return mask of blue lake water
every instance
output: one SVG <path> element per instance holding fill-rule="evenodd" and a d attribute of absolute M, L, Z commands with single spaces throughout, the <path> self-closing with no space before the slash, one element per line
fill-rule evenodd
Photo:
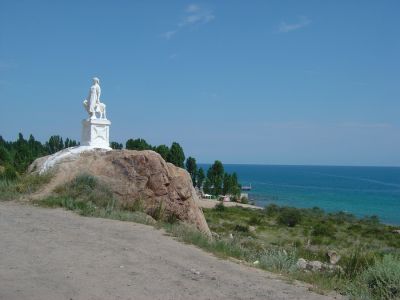
<path fill-rule="evenodd" d="M 264 206 L 272 203 L 297 207 L 312 207 L 316 206 L 330 212 L 339 211 L 346 211 L 361 217 L 364 216 L 377 215 L 382 222 L 400 225 L 400 167 L 347 167 L 325 166 L 283 166 L 261 165 L 238 165 L 228 164 L 223 166 L 228 173 L 236 172 L 242 185 L 251 184 L 252 189 L 249 193 L 250 199 L 255 201 L 257 205 Z M 209 165 L 199 165 L 206 169 Z"/>

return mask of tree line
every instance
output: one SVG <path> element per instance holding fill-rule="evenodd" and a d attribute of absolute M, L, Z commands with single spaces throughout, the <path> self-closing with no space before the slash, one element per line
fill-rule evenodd
<path fill-rule="evenodd" d="M 162 158 L 178 167 L 186 169 L 190 175 L 194 186 L 202 190 L 206 193 L 216 196 L 229 194 L 239 198 L 241 188 L 238 182 L 236 173 L 229 174 L 224 171 L 223 164 L 218 160 L 209 168 L 206 173 L 204 169 L 198 166 L 195 158 L 190 156 L 186 158 L 182 147 L 177 142 L 173 142 L 170 147 L 164 144 L 156 146 L 152 146 L 143 139 L 140 138 L 136 139 L 130 139 L 126 141 L 125 148 L 129 150 L 152 150 L 160 154 Z M 25 173 L 29 165 L 37 158 L 55 153 L 63 149 L 80 145 L 77 141 L 67 138 L 64 140 L 60 135 L 53 135 L 44 143 L 37 141 L 31 134 L 27 140 L 20 132 L 16 141 L 6 141 L 0 135 L 0 178 L 11 180 L 16 179 L 21 174 Z M 112 149 L 123 149 L 123 143 L 111 142 L 110 145 Z"/>
<path fill-rule="evenodd" d="M 44 144 L 36 140 L 32 134 L 26 140 L 20 132 L 16 141 L 5 141 L 1 135 L 0 138 L 0 156 L 1 176 L 10 179 L 15 179 L 19 174 L 23 174 L 27 169 L 28 167 L 36 158 L 55 153 L 63 149 L 79 145 L 76 141 L 68 138 L 66 138 L 64 142 L 63 138 L 57 135 L 52 136 Z"/>

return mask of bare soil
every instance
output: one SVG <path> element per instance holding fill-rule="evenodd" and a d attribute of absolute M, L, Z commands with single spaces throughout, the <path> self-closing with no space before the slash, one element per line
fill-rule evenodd
<path fill-rule="evenodd" d="M 234 299 L 333 299 L 333 297 L 319 295 L 309 291 L 305 285 L 287 283 L 276 275 L 228 260 L 222 260 L 193 246 L 181 243 L 168 236 L 162 231 L 147 225 L 103 219 L 81 217 L 71 212 L 60 209 L 47 209 L 14 202 L 0 202 L 0 299 L 69 299 Z"/>

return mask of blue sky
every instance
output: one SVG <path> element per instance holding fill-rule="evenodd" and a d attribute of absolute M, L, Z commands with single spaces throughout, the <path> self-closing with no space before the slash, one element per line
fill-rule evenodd
<path fill-rule="evenodd" d="M 102 100 L 107 104 L 109 117 L 112 121 L 111 134 L 112 140 L 124 142 L 129 138 L 141 137 L 153 144 L 169 144 L 176 140 L 184 147 L 186 154 L 196 157 L 199 162 L 211 162 L 216 159 L 231 163 L 354 165 L 377 165 L 400 166 L 400 32 L 400 1 L 197 1 L 14 1 L 1 0 L 0 8 L 0 134 L 7 139 L 15 139 L 19 131 L 44 140 L 53 133 L 80 139 L 80 122 L 86 115 L 81 103 L 86 96 L 93 76 L 99 76 L 102 89 Z"/>

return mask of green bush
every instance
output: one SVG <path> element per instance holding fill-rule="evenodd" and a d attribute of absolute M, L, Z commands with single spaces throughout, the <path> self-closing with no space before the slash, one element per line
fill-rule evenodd
<path fill-rule="evenodd" d="M 15 180 L 1 179 L 0 177 L 0 200 L 12 200 L 31 193 L 38 191 L 42 186 L 50 181 L 52 175 L 49 173 L 42 175 L 28 175 L 18 176 Z"/>
<path fill-rule="evenodd" d="M 354 278 L 364 270 L 375 262 L 375 255 L 372 253 L 363 251 L 362 249 L 356 248 L 349 256 L 345 256 L 342 258 L 340 263 L 343 268 L 345 274 L 347 278 Z"/>
<path fill-rule="evenodd" d="M 336 229 L 334 225 L 330 223 L 324 222 L 320 222 L 322 223 L 318 223 L 313 227 L 312 234 L 314 236 L 321 236 L 334 237 L 335 233 L 336 233 Z"/>
<path fill-rule="evenodd" d="M 249 232 L 249 226 L 245 225 L 237 224 L 236 226 L 235 224 L 234 230 L 238 232 L 247 232 L 245 233 Z"/>
<path fill-rule="evenodd" d="M 279 206 L 278 206 L 275 204 L 270 204 L 264 208 L 264 210 L 267 216 L 276 216 L 280 210 Z"/>
<path fill-rule="evenodd" d="M 14 182 L 12 181 L 1 179 L 0 180 L 0 200 L 7 201 L 12 200 L 18 197 L 19 195 L 20 194 L 16 191 Z"/>
<path fill-rule="evenodd" d="M 54 191 L 60 196 L 77 200 L 76 202 L 89 202 L 99 207 L 105 208 L 109 210 L 115 209 L 116 200 L 111 190 L 105 185 L 99 182 L 98 179 L 90 175 L 85 174 L 81 174 L 74 179 L 70 182 L 65 185 L 57 187 Z"/>
<path fill-rule="evenodd" d="M 298 209 L 289 207 L 283 207 L 280 212 L 277 219 L 279 224 L 288 226 L 289 227 L 293 227 L 297 225 L 301 221 L 302 217 L 300 212 Z"/>
<path fill-rule="evenodd" d="M 144 212 L 145 210 L 145 200 L 141 198 L 139 198 L 133 201 L 127 201 L 120 205 L 120 207 L 121 209 L 133 212 Z"/>
<path fill-rule="evenodd" d="M 0 174 L 0 179 L 14 181 L 12 180 L 16 180 L 18 177 L 17 171 L 15 169 L 12 165 L 7 164 L 4 168 L 4 169 Z"/>
<path fill-rule="evenodd" d="M 215 206 L 215 210 L 221 212 L 225 211 L 225 207 L 222 201 L 221 201 Z"/>
<path fill-rule="evenodd" d="M 255 215 L 251 217 L 248 222 L 249 225 L 259 225 L 261 224 L 263 220 L 261 216 L 257 216 Z"/>
<path fill-rule="evenodd" d="M 375 299 L 400 299 L 400 259 L 395 257 L 391 255 L 385 255 L 382 259 L 374 261 L 375 263 L 363 271 L 360 275 L 358 279 L 358 283 L 360 286 L 359 290 L 363 289 L 367 290 L 370 295 Z"/>
<path fill-rule="evenodd" d="M 297 261 L 297 256 L 295 251 L 287 251 L 283 249 L 270 249 L 260 256 L 260 266 L 265 269 L 273 271 L 289 273 L 296 271 L 297 267 L 296 265 Z"/>

